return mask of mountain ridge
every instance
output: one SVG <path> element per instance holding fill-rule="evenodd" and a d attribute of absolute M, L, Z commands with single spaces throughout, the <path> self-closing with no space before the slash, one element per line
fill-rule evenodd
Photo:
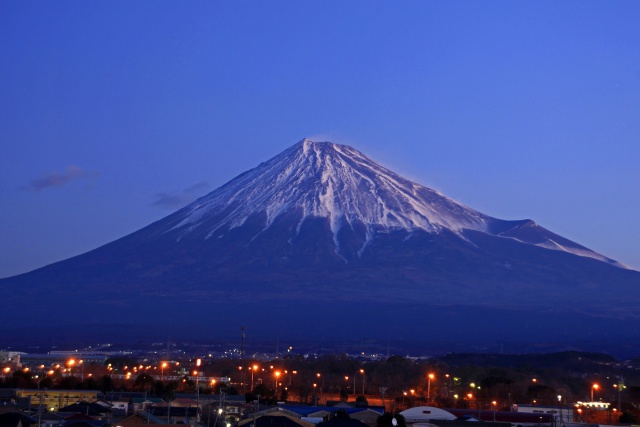
<path fill-rule="evenodd" d="M 0 279 L 7 303 L 6 315 L 12 319 L 0 332 L 16 327 L 23 301 L 29 301 L 30 316 L 23 322 L 70 322 L 78 315 L 96 322 L 113 317 L 134 323 L 140 316 L 157 319 L 157 313 L 172 313 L 157 320 L 184 332 L 186 325 L 193 325 L 192 315 L 228 328 L 241 322 L 260 326 L 266 335 L 276 329 L 321 334 L 327 328 L 346 333 L 406 330 L 407 335 L 424 321 L 439 325 L 449 336 L 458 330 L 442 325 L 442 315 L 469 329 L 463 332 L 477 338 L 486 332 L 472 329 L 492 324 L 478 322 L 479 312 L 501 329 L 491 335 L 507 337 L 522 330 L 543 335 L 571 336 L 584 325 L 591 325 L 594 335 L 607 336 L 613 327 L 630 332 L 626 325 L 640 317 L 635 307 L 640 303 L 640 273 L 552 232 L 529 220 L 502 220 L 481 213 L 384 168 L 351 147 L 305 139 L 181 209 L 133 233 L 88 252 L 21 275 Z M 294 322 L 306 318 L 323 319 L 304 328 Z M 530 327 L 529 318 L 536 318 L 537 328 Z M 73 303 L 73 314 L 65 311 Z M 559 328 L 565 318 L 572 321 Z M 266 315 L 274 322 L 263 322 Z"/>
<path fill-rule="evenodd" d="M 364 228 L 363 244 L 357 253 L 361 254 L 376 232 L 401 229 L 411 232 L 418 229 L 433 233 L 446 228 L 459 234 L 464 228 L 487 232 L 514 225 L 511 234 L 520 226 L 538 226 L 531 220 L 500 220 L 481 213 L 457 202 L 432 189 L 410 181 L 375 163 L 352 147 L 326 142 L 315 142 L 305 138 L 271 159 L 244 173 L 178 212 L 190 212 L 171 230 L 186 227 L 187 234 L 200 226 L 199 218 L 217 214 L 216 208 L 223 200 L 223 207 L 230 209 L 216 226 L 210 228 L 206 238 L 211 238 L 220 229 L 227 225 L 231 229 L 241 226 L 251 214 L 261 210 L 266 212 L 266 230 L 277 216 L 288 210 L 302 209 L 296 229 L 309 217 L 328 217 L 336 246 L 336 253 L 340 254 L 339 232 L 342 227 L 360 223 Z M 539 227 L 538 233 L 529 233 L 529 238 L 521 241 L 528 244 L 532 238 L 539 240 L 537 244 L 552 250 L 562 250 L 582 256 L 587 256 L 625 268 L 629 267 Z M 314 187 L 312 197 L 304 193 L 311 179 L 319 179 L 320 184 Z M 232 202 L 257 199 L 254 206 L 231 207 Z M 546 237 L 551 235 L 563 244 Z M 386 200 L 378 193 L 387 196 L 394 191 Z M 508 235 L 503 231 L 501 236 L 516 238 Z M 367 176 L 362 170 L 373 172 Z"/>

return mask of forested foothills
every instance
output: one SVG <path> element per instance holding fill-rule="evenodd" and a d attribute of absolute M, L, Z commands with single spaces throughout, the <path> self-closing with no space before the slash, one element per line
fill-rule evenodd
<path fill-rule="evenodd" d="M 268 360 L 221 358 L 203 358 L 199 367 L 194 356 L 178 360 L 150 360 L 146 358 L 109 358 L 103 363 L 43 365 L 12 370 L 5 368 L 0 386 L 6 388 L 45 389 L 86 389 L 103 391 L 136 391 L 170 400 L 180 393 L 194 393 L 198 387 L 201 395 L 213 394 L 244 395 L 248 403 L 257 400 L 266 404 L 282 401 L 321 403 L 331 400 L 348 400 L 371 404 L 384 402 L 398 409 L 426 404 L 444 407 L 468 407 L 482 409 L 507 409 L 513 404 L 564 405 L 579 401 L 596 400 L 606 402 L 623 411 L 635 413 L 640 402 L 640 372 L 631 361 L 623 362 L 602 354 L 571 352 L 549 354 L 519 355 L 454 354 L 426 359 L 415 359 L 399 356 L 373 361 L 341 355 L 329 355 L 318 357 L 290 356 Z"/>

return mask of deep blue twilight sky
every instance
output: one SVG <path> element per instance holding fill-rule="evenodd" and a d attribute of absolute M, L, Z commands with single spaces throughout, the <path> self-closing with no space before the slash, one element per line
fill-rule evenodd
<path fill-rule="evenodd" d="M 529 218 L 557 233 L 638 269 L 640 264 L 640 1 L 270 1 L 188 2 L 148 1 L 1 1 L 0 10 L 0 277 L 21 273 L 96 248 L 151 223 L 271 157 L 305 137 L 349 144 L 391 169 L 486 214 L 505 219 Z"/>

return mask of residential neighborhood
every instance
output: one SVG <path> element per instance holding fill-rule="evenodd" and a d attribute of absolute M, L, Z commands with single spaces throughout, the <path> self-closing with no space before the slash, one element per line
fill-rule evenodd
<path fill-rule="evenodd" d="M 482 366 L 482 355 L 474 355 L 476 366 L 460 361 L 461 355 L 437 357 L 411 357 L 371 355 L 297 354 L 290 349 L 279 355 L 259 354 L 246 355 L 233 349 L 215 354 L 190 355 L 181 350 L 159 352 L 153 349 L 147 352 L 135 351 L 55 350 L 40 354 L 11 351 L 1 351 L 0 427 L 103 427 L 154 424 L 206 427 L 309 427 L 323 425 L 394 427 L 401 421 L 403 425 L 421 427 L 428 425 L 459 427 L 471 422 L 488 427 L 628 425 L 637 421 L 639 388 L 624 380 L 637 381 L 638 375 L 632 361 L 618 361 L 604 355 L 567 353 L 539 356 L 538 366 L 549 365 L 549 369 L 517 369 L 496 365 L 514 364 L 521 356 L 504 356 L 502 363 L 492 354 L 493 366 Z M 590 374 L 594 382 L 584 372 L 599 369 L 603 374 Z M 574 387 L 584 388 L 582 396 Z"/>

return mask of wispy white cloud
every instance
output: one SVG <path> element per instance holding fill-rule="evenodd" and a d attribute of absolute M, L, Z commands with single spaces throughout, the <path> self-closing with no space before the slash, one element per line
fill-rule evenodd
<path fill-rule="evenodd" d="M 72 165 L 67 167 L 65 172 L 61 173 L 57 172 L 52 172 L 39 177 L 32 180 L 28 185 L 22 188 L 33 191 L 39 191 L 50 188 L 63 186 L 75 181 L 94 178 L 98 176 L 100 172 L 88 170 Z"/>
<path fill-rule="evenodd" d="M 211 187 L 208 183 L 203 181 L 195 184 L 179 192 L 162 192 L 155 195 L 156 199 L 151 205 L 164 209 L 174 210 L 183 207 L 197 198 L 204 192 Z"/>

